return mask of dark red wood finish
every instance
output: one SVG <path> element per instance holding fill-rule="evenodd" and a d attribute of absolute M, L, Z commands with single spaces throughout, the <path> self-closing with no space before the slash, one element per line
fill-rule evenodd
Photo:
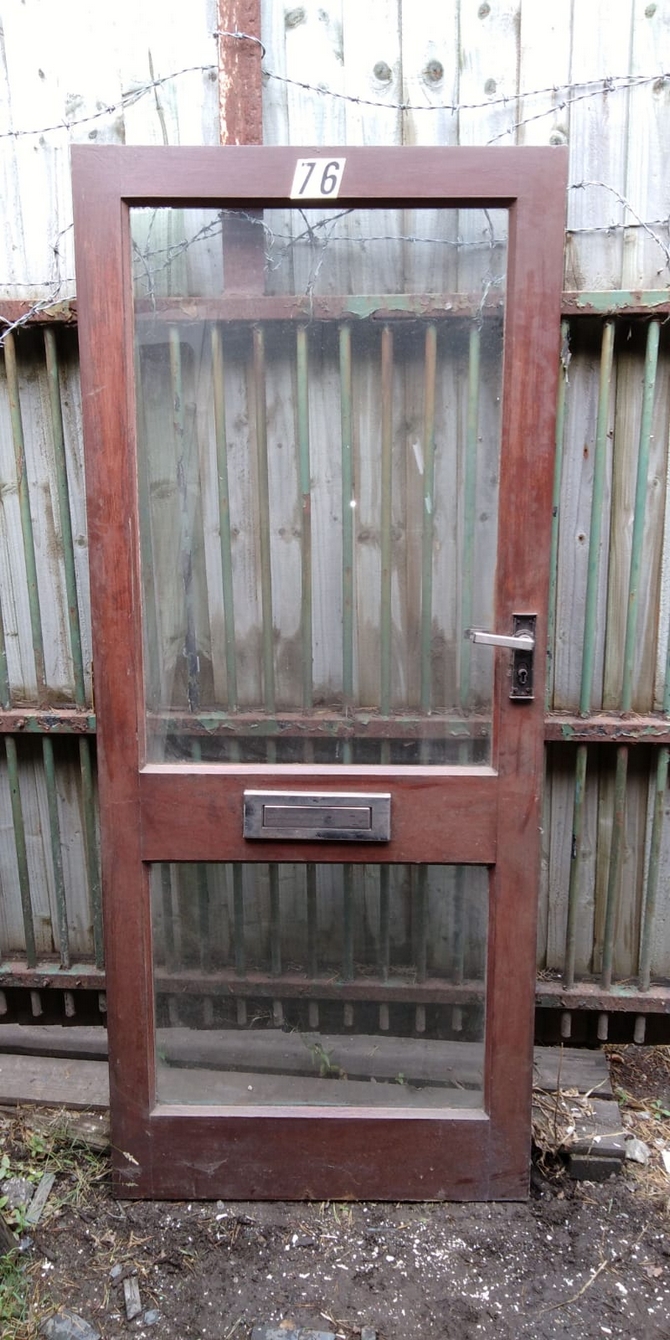
<path fill-rule="evenodd" d="M 332 767 L 326 771 L 294 764 L 276 768 L 249 764 L 243 771 L 237 766 L 150 765 L 141 773 L 142 819 L 142 852 L 144 860 L 269 861 L 412 862 L 441 863 L 446 845 L 452 862 L 493 865 L 496 859 L 496 811 L 497 779 L 491 770 L 460 770 L 456 777 L 446 769 L 395 769 L 394 773 L 380 766 L 356 769 Z M 391 791 L 392 841 L 383 843 L 301 842 L 293 844 L 292 854 L 287 856 L 287 842 L 253 842 L 242 838 L 243 789 L 279 789 L 281 779 L 284 789 L 303 789 L 306 779 L 310 789 L 321 791 Z M 188 782 L 189 803 L 184 806 L 184 786 Z"/>
<path fill-rule="evenodd" d="M 348 160 L 337 206 L 502 205 L 510 208 L 510 255 L 507 289 L 496 627 L 509 632 L 514 611 L 538 611 L 535 701 L 512 704 L 507 695 L 508 653 L 496 653 L 494 770 L 436 770 L 432 777 L 381 768 L 334 771 L 328 778 L 298 769 L 301 784 L 392 790 L 396 830 L 393 843 L 368 848 L 363 859 L 491 863 L 486 1042 L 486 1111 L 475 1114 L 286 1109 L 265 1112 L 156 1108 L 154 1101 L 154 1016 L 147 860 L 186 859 L 356 859 L 353 848 L 266 843 L 261 857 L 240 840 L 241 808 L 232 820 L 244 786 L 296 786 L 296 767 L 145 767 L 136 489 L 132 314 L 127 213 L 131 204 L 286 206 L 296 159 L 324 148 L 143 149 L 87 146 L 72 150 L 98 726 L 113 1137 L 116 1185 L 126 1195 L 429 1198 L 517 1198 L 526 1195 L 528 1182 L 536 908 L 544 715 L 542 690 L 551 512 L 555 396 L 558 361 L 566 154 L 562 149 L 328 149 Z M 179 813 L 188 814 L 188 831 L 176 827 Z"/>

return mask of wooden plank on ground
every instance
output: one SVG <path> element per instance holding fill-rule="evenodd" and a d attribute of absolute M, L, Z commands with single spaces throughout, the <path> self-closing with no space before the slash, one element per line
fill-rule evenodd
<path fill-rule="evenodd" d="M 84 1060 L 107 1060 L 107 1032 L 103 1027 L 89 1026 L 66 1027 L 59 1025 L 42 1025 L 26 1026 L 18 1024 L 1 1024 L 0 1029 L 0 1054 L 17 1054 L 72 1058 Z"/>
<path fill-rule="evenodd" d="M 308 1073 L 316 1053 L 309 1050 L 317 1044 L 346 1072 L 353 1075 L 352 1054 L 365 1058 L 368 1072 L 378 1078 L 393 1078 L 399 1073 L 413 1079 L 454 1082 L 452 1077 L 444 1072 L 445 1053 L 438 1052 L 441 1047 L 457 1048 L 446 1063 L 452 1065 L 458 1056 L 458 1082 L 474 1086 L 480 1083 L 481 1047 L 475 1043 L 441 1043 L 423 1039 L 284 1033 L 275 1030 L 255 1033 L 227 1031 L 227 1063 L 239 1070 L 244 1068 L 301 1071 Z M 103 1027 L 22 1026 L 0 1025 L 0 1066 L 4 1055 L 13 1054 L 94 1061 L 107 1059 L 107 1033 Z M 593 1093 L 602 1098 L 613 1097 L 607 1059 L 603 1051 L 576 1048 L 536 1047 L 534 1051 L 534 1087 L 549 1092 L 576 1089 L 580 1094 Z M 193 1064 L 206 1068 L 220 1047 L 221 1032 L 214 1030 L 193 1031 L 179 1028 L 159 1030 L 159 1049 L 166 1051 L 171 1064 Z M 316 1060 L 313 1068 L 320 1070 L 320 1062 Z"/>
<path fill-rule="evenodd" d="M 157 1054 L 171 1067 L 261 1073 L 268 1075 L 301 1075 L 307 1078 L 329 1078 L 342 1072 L 351 1080 L 408 1082 L 472 1089 L 482 1087 L 484 1054 L 483 1043 L 385 1037 L 378 1035 L 328 1035 L 317 1033 L 288 1033 L 278 1030 L 246 1032 L 241 1030 L 193 1030 L 186 1028 L 157 1030 Z"/>
<path fill-rule="evenodd" d="M 109 1104 L 108 1066 L 103 1062 L 22 1056 L 0 1055 L 0 1094 L 3 1104 L 34 1104 L 82 1109 L 105 1109 Z"/>
<path fill-rule="evenodd" d="M 607 1057 L 603 1051 L 572 1048 L 550 1047 L 536 1047 L 534 1051 L 534 1063 L 533 1082 L 535 1088 L 553 1092 L 557 1090 L 576 1090 L 581 1094 L 593 1094 L 604 1099 L 613 1097 Z"/>
<path fill-rule="evenodd" d="M 28 1207 L 25 1218 L 27 1223 L 34 1227 L 39 1221 L 52 1188 L 55 1181 L 55 1173 L 51 1172 L 45 1172 L 42 1177 Z"/>
<path fill-rule="evenodd" d="M 430 1086 L 418 1087 L 405 1083 L 365 1081 L 342 1078 L 323 1079 L 288 1074 L 276 1075 L 248 1072 L 217 1072 L 210 1069 L 188 1069 L 167 1066 L 159 1069 L 157 1075 L 157 1095 L 160 1103 L 189 1106 L 200 1105 L 232 1106 L 241 1108 L 258 1107 L 287 1107 L 304 1106 L 327 1108 L 349 1106 L 364 1108 L 467 1110 L 481 1110 L 483 1106 L 483 1091 Z"/>
<path fill-rule="evenodd" d="M 625 1129 L 622 1123 L 618 1103 L 593 1098 L 589 1101 L 590 1112 L 583 1110 L 581 1106 L 576 1110 L 575 1121 L 575 1136 L 570 1148 L 572 1154 L 598 1154 L 602 1157 L 610 1157 L 621 1162 L 625 1155 Z"/>

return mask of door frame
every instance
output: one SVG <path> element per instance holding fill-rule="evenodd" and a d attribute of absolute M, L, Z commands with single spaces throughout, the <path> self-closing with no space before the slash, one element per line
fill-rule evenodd
<path fill-rule="evenodd" d="M 123 1197 L 518 1199 L 528 1194 L 537 902 L 544 725 L 544 679 L 567 154 L 563 148 L 363 148 L 265 147 L 155 148 L 76 146 L 72 153 L 78 308 L 93 621 L 114 1181 Z M 214 764 L 146 765 L 135 443 L 134 361 L 129 209 L 137 205 L 291 207 L 290 190 L 297 158 L 325 155 L 347 159 L 337 207 L 507 207 L 509 214 L 495 631 L 511 632 L 514 612 L 537 613 L 535 698 L 521 703 L 509 700 L 509 652 L 496 651 L 493 754 L 491 767 L 390 767 Z M 152 861 L 370 861 L 476 862 L 491 866 L 488 952 L 484 1110 L 380 1110 L 371 1108 L 193 1109 L 155 1102 L 153 981 L 148 863 Z M 242 837 L 240 790 L 305 787 L 321 791 L 391 790 L 394 834 L 383 848 L 332 843 L 251 843 Z"/>

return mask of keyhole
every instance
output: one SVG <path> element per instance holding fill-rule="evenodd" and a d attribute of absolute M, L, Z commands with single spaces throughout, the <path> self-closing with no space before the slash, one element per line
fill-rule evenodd
<path fill-rule="evenodd" d="M 520 666 L 517 671 L 517 683 L 523 688 L 528 682 L 528 669 L 524 666 Z"/>

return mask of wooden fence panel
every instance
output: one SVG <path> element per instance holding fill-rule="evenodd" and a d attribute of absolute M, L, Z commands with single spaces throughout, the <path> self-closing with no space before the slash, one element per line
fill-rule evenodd
<path fill-rule="evenodd" d="M 502 0 L 489 6 L 449 0 L 437 8 L 427 0 L 320 0 L 287 9 L 261 0 L 266 143 L 570 143 L 565 288 L 585 290 L 663 290 L 670 270 L 669 20 L 667 6 L 632 0 L 539 6 L 531 0 Z M 214 143 L 218 137 L 214 4 L 153 0 L 140 8 L 126 0 L 94 19 L 82 0 L 47 8 L 29 0 L 4 17 L 5 66 L 0 77 L 1 186 L 0 299 L 51 302 L 74 294 L 68 142 Z M 648 463 L 638 481 L 648 322 L 616 317 L 612 373 L 601 423 L 604 458 L 592 609 L 587 610 L 599 410 L 603 402 L 603 322 L 576 316 L 570 322 L 550 710 L 580 713 L 587 617 L 592 659 L 590 710 L 622 708 L 631 559 L 637 511 L 642 525 L 630 693 L 634 710 L 661 712 L 664 706 L 670 615 L 670 417 L 669 338 L 662 326 L 651 410 Z M 44 334 L 18 330 L 14 340 L 45 672 L 42 689 L 31 621 L 31 581 L 6 354 L 0 360 L 0 590 L 7 675 L 3 706 L 93 709 L 80 409 L 75 331 L 56 331 L 56 376 L 66 465 L 62 474 Z M 613 980 L 636 976 L 649 906 L 655 905 L 651 957 L 652 980 L 670 979 L 670 812 L 666 797 L 656 802 L 659 749 L 632 745 L 626 755 L 625 804 L 616 806 L 616 746 L 603 744 L 586 748 L 583 801 L 579 800 L 578 752 L 567 739 L 549 747 L 537 967 L 554 974 L 565 970 L 572 896 L 575 978 L 606 973 L 606 941 L 614 926 Z M 41 735 L 0 748 L 0 951 L 5 959 L 25 955 L 27 894 L 37 955 L 59 955 L 65 921 L 70 956 L 101 962 L 94 798 L 90 743 Z M 255 539 L 248 528 L 235 537 L 234 584 L 244 684 L 253 699 L 260 691 L 260 652 L 251 642 L 258 622 Z M 199 470 L 207 485 L 203 521 L 210 633 L 220 667 L 224 622 L 211 458 L 203 451 Z M 327 681 L 330 626 L 340 618 L 336 550 L 313 554 L 314 580 L 323 597 L 314 609 L 315 681 Z M 230 459 L 254 456 L 250 416 L 250 361 L 242 353 L 225 361 Z M 309 372 L 311 437 L 339 419 L 339 385 L 331 360 L 315 358 Z M 400 249 L 410 288 L 439 288 L 433 249 L 402 242 L 388 219 L 388 256 Z M 274 548 L 273 563 L 284 628 L 296 613 L 290 590 L 299 579 L 299 555 Z M 340 485 L 322 456 L 314 458 L 314 525 L 322 530 Z M 256 492 L 252 470 L 231 469 L 231 510 L 252 516 Z M 275 439 L 289 438 L 295 426 L 271 373 L 268 393 Z M 396 576 L 394 615 L 410 631 L 412 563 Z M 63 527 L 63 478 L 67 485 L 76 611 L 68 596 L 67 527 Z M 199 444 L 212 436 L 211 409 L 197 408 Z M 432 236 L 430 212 L 407 223 L 407 234 Z M 227 935 L 218 888 L 212 875 L 213 921 Z M 281 472 L 272 488 L 296 491 L 297 481 Z M 154 526 L 169 504 L 154 498 Z M 371 884 L 365 895 L 372 917 L 377 896 Z M 77 676 L 76 628 L 81 642 L 81 683 Z M 165 277 L 155 257 L 154 289 Z M 407 480 L 393 480 L 396 498 Z M 190 256 L 189 282 L 198 283 Z"/>

